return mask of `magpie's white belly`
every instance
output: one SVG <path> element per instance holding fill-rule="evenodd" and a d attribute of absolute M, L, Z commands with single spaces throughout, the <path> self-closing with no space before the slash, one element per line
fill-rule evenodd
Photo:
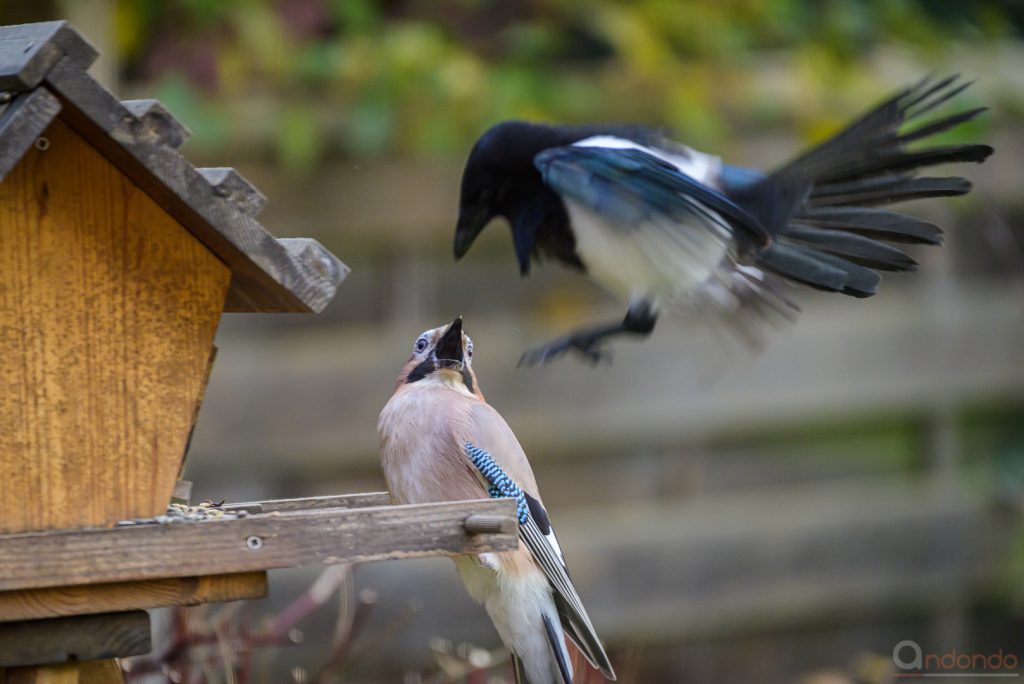
<path fill-rule="evenodd" d="M 581 204 L 568 200 L 566 204 L 576 241 L 577 252 L 591 277 L 611 293 L 626 300 L 645 298 L 657 308 L 665 306 L 697 289 L 709 279 L 728 253 L 730 247 L 722 238 L 702 226 L 672 226 L 668 228 L 657 226 L 611 226 L 605 218 Z"/>

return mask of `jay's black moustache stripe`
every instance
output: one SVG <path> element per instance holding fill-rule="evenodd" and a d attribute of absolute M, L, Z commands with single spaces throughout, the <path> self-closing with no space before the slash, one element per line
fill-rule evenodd
<path fill-rule="evenodd" d="M 436 363 L 431 359 L 426 359 L 413 369 L 407 378 L 406 383 L 409 384 L 419 381 L 431 374 L 437 369 Z"/>
<path fill-rule="evenodd" d="M 423 379 L 439 369 L 437 365 L 432 359 L 426 359 L 414 368 L 407 377 L 406 384 L 410 384 Z M 469 392 L 475 393 L 475 389 L 471 373 L 464 364 L 461 370 L 461 377 Z"/>

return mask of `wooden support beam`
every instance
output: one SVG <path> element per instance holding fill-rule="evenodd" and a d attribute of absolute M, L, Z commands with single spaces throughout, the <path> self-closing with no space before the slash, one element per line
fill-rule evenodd
<path fill-rule="evenodd" d="M 235 519 L 158 525 L 153 524 L 101 529 L 64 530 L 0 536 L 0 590 L 54 587 L 264 570 L 318 563 L 340 563 L 511 550 L 518 547 L 513 499 L 485 499 L 472 501 L 349 509 L 332 508 L 296 511 L 276 511 Z M 471 515 L 491 515 L 507 519 L 504 533 L 470 534 L 462 526 Z"/>
<path fill-rule="evenodd" d="M 267 593 L 267 577 L 264 571 L 196 577 L 187 577 L 42 589 L 34 589 L 0 592 L 0 622 L 113 612 L 129 610 L 264 598 Z"/>
<path fill-rule="evenodd" d="M 106 660 L 88 661 L 79 665 L 79 684 L 124 684 L 124 676 L 120 666 L 116 659 L 104 659 Z"/>
<path fill-rule="evenodd" d="M 9 670 L 0 670 L 0 684 L 81 684 L 79 664 L 74 663 L 59 665 L 34 667 L 13 668 Z"/>
<path fill-rule="evenodd" d="M 226 199 L 234 204 L 241 212 L 250 216 L 257 216 L 266 204 L 267 199 L 264 194 L 236 170 L 230 167 L 211 167 L 197 169 L 207 180 L 215 195 Z"/>
<path fill-rule="evenodd" d="M 5 623 L 0 623 L 0 667 L 15 667 L 58 664 L 76 661 L 94 660 L 144 654 L 151 650 L 150 621 L 146 611 L 124 612 Z"/>
<path fill-rule="evenodd" d="M 165 145 L 175 148 L 179 147 L 192 136 L 190 129 L 173 116 L 158 100 L 153 99 L 123 100 L 121 104 L 139 119 L 142 129 L 139 133 L 140 137 L 145 136 L 151 139 L 152 143 L 158 145 Z"/>
<path fill-rule="evenodd" d="M 46 22 L 0 27 L 0 90 L 24 90 L 37 86 L 56 63 L 66 55 L 68 60 L 81 70 L 87 69 L 97 56 L 96 50 L 64 21 Z"/>
<path fill-rule="evenodd" d="M 245 510 L 251 513 L 266 513 L 274 511 L 290 511 L 329 508 L 358 508 L 376 506 L 388 506 L 391 502 L 389 492 L 373 492 L 371 493 L 362 493 L 273 500 L 227 504 L 222 507 L 226 510 Z"/>
<path fill-rule="evenodd" d="M 58 95 L 64 107 L 62 117 L 139 187 L 150 196 L 232 271 L 232 280 L 225 311 L 296 312 L 319 312 L 329 303 L 349 269 L 324 249 L 322 258 L 332 261 L 329 269 L 294 258 L 265 228 L 227 199 L 212 192 L 209 181 L 173 147 L 159 144 L 134 130 L 132 122 L 137 121 L 130 111 L 110 93 L 84 73 L 74 61 L 63 57 L 46 74 L 46 85 Z"/>
<path fill-rule="evenodd" d="M 76 663 L 69 663 L 61 665 L 0 669 L 0 684 L 124 684 L 124 677 L 116 658 Z"/>

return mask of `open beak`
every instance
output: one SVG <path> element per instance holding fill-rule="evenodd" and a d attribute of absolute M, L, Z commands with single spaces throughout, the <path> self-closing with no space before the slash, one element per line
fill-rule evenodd
<path fill-rule="evenodd" d="M 435 350 L 435 357 L 440 367 L 462 370 L 464 362 L 462 336 L 462 317 L 455 318 L 436 345 Z"/>
<path fill-rule="evenodd" d="M 479 234 L 485 227 L 492 217 L 486 208 L 476 208 L 468 209 L 464 208 L 460 212 L 454 239 L 454 254 L 456 261 L 466 254 Z"/>

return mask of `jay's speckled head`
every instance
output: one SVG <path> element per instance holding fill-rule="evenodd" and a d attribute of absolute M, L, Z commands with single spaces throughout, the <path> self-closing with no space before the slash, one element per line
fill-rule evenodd
<path fill-rule="evenodd" d="M 451 323 L 423 332 L 414 342 L 412 355 L 403 368 L 398 379 L 399 386 L 422 382 L 441 383 L 458 390 L 463 388 L 471 394 L 480 396 L 475 374 L 472 369 L 473 342 L 463 330 L 461 316 L 454 319 Z"/>

